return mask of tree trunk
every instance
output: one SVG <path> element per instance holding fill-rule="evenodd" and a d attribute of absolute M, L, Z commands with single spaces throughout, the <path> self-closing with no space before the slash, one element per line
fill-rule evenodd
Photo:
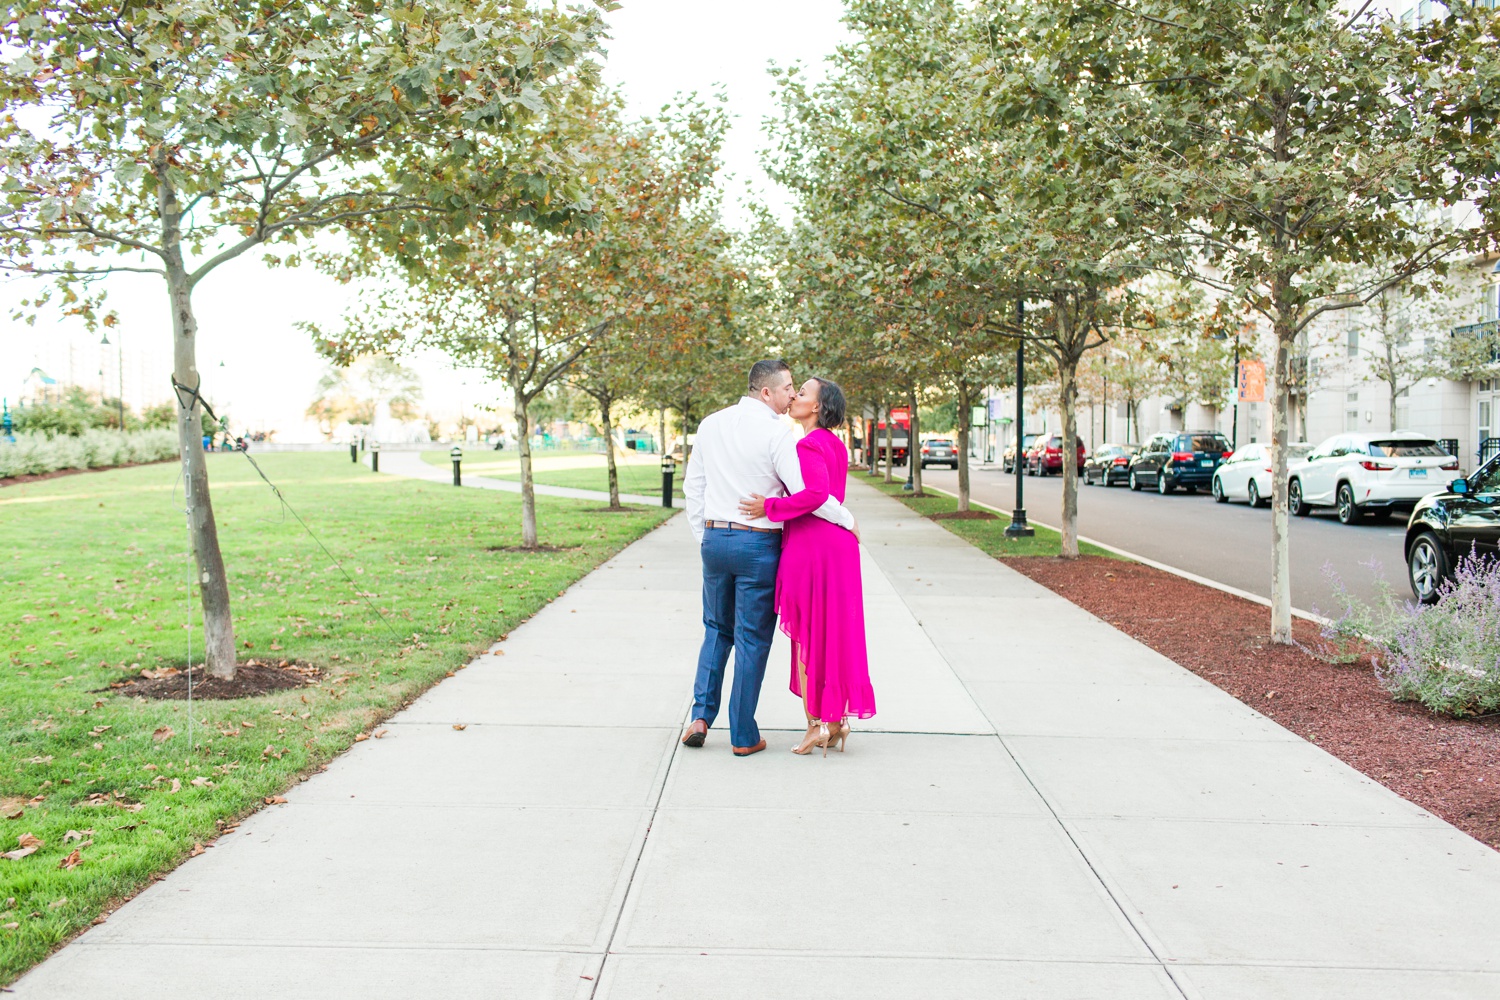
<path fill-rule="evenodd" d="M 893 423 L 890 406 L 886 406 L 885 413 L 886 430 L 885 437 L 885 468 L 884 483 L 893 483 Z"/>
<path fill-rule="evenodd" d="M 875 416 L 865 421 L 866 433 L 864 438 L 865 452 L 864 456 L 867 467 L 867 475 L 872 477 L 878 475 L 878 457 L 877 428 L 879 407 L 875 407 Z"/>
<path fill-rule="evenodd" d="M 667 446 L 666 433 L 666 408 L 662 406 L 659 410 L 659 447 L 663 455 L 669 454 L 669 450 Z"/>
<path fill-rule="evenodd" d="M 1276 644 L 1292 644 L 1290 573 L 1288 451 L 1291 410 L 1290 388 L 1292 339 L 1283 329 L 1277 329 L 1278 341 L 1274 365 L 1274 395 L 1272 415 L 1272 493 L 1271 530 L 1272 565 L 1271 578 L 1271 641 Z"/>
<path fill-rule="evenodd" d="M 529 399 L 517 388 L 513 393 L 522 480 L 522 547 L 535 549 L 538 545 L 538 538 L 529 423 Z"/>
<path fill-rule="evenodd" d="M 202 437 L 201 410 L 198 397 L 178 389 L 178 422 L 185 504 L 202 605 L 205 665 L 210 676 L 232 680 L 236 674 L 236 649 L 229 591 L 212 508 Z M 189 389 L 200 388 L 201 379 L 196 366 L 196 320 L 191 301 L 192 287 L 181 256 L 181 212 L 174 187 L 165 182 L 166 161 L 158 160 L 158 206 L 162 227 L 174 344 L 174 378 Z"/>
<path fill-rule="evenodd" d="M 1066 559 L 1078 558 L 1079 554 L 1077 522 L 1078 506 L 1077 445 L 1077 402 L 1078 390 L 1076 378 L 1078 360 L 1065 351 L 1058 359 L 1059 387 L 1059 402 L 1063 421 L 1061 450 L 1063 479 L 1061 520 L 1061 556 Z"/>
<path fill-rule="evenodd" d="M 622 509 L 615 452 L 612 434 L 611 401 L 607 395 L 599 398 L 601 417 L 607 458 L 609 501 L 610 509 Z"/>
<path fill-rule="evenodd" d="M 913 496 L 923 496 L 922 467 L 920 456 L 918 403 L 915 388 L 909 394 L 909 403 L 910 407 L 908 461 L 910 465 L 913 487 Z"/>
<path fill-rule="evenodd" d="M 970 480 L 969 447 L 971 433 L 970 424 L 971 410 L 970 391 L 966 381 L 960 380 L 958 398 L 957 444 L 958 450 L 958 492 L 957 511 L 966 512 L 970 509 Z"/>

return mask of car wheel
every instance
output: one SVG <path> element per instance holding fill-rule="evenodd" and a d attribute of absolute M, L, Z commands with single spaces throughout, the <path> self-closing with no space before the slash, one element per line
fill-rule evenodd
<path fill-rule="evenodd" d="M 1311 506 L 1304 502 L 1300 480 L 1294 479 L 1290 481 L 1289 492 L 1289 510 L 1294 516 L 1305 517 L 1311 513 Z"/>
<path fill-rule="evenodd" d="M 1261 507 L 1264 504 L 1254 477 L 1252 477 L 1248 485 L 1248 499 L 1250 507 L 1255 508 Z"/>
<path fill-rule="evenodd" d="M 1157 494 L 1165 496 L 1172 492 L 1173 488 L 1168 478 L 1164 473 L 1158 472 L 1156 480 Z"/>
<path fill-rule="evenodd" d="M 1142 488 L 1135 470 L 1129 473 L 1129 488 L 1133 491 L 1140 491 Z"/>
<path fill-rule="evenodd" d="M 1411 589 L 1422 604 L 1433 604 L 1438 598 L 1439 588 L 1449 571 L 1447 555 L 1434 533 L 1425 531 L 1412 544 L 1408 553 L 1408 572 Z"/>
<path fill-rule="evenodd" d="M 1219 503 L 1226 503 L 1229 499 L 1224 490 L 1223 485 L 1219 477 L 1215 476 L 1212 481 L 1211 490 L 1214 500 Z"/>
<path fill-rule="evenodd" d="M 1362 513 L 1359 507 L 1355 502 L 1352 490 L 1348 483 L 1339 485 L 1336 496 L 1336 508 L 1339 521 L 1346 525 L 1356 524 L 1361 519 Z"/>
<path fill-rule="evenodd" d="M 1106 468 L 1101 474 L 1100 485 L 1106 488 L 1112 487 L 1113 483 L 1109 472 Z"/>

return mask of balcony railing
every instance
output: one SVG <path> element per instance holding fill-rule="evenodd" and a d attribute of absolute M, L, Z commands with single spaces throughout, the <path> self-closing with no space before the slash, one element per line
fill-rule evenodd
<path fill-rule="evenodd" d="M 1500 334 L 1500 320 L 1491 320 L 1454 327 L 1451 334 L 1456 337 L 1475 336 L 1486 336 Z"/>

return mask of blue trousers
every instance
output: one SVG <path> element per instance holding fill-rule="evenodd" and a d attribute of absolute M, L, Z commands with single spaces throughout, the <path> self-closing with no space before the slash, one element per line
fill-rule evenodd
<path fill-rule="evenodd" d="M 781 547 L 781 532 L 758 532 L 706 527 L 700 550 L 703 569 L 703 620 L 706 634 L 700 651 L 694 688 L 693 718 L 712 726 L 718 714 L 726 665 L 730 651 L 734 650 L 734 672 L 728 711 L 732 747 L 751 747 L 761 739 L 755 715 L 775 626 L 774 592 Z"/>

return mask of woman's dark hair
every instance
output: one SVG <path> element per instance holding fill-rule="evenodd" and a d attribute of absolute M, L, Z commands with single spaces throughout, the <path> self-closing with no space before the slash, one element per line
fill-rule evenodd
<path fill-rule="evenodd" d="M 846 404 L 844 395 L 840 386 L 832 381 L 818 377 L 813 377 L 819 386 L 819 399 L 818 426 L 827 429 L 835 429 L 844 423 L 846 412 Z"/>

